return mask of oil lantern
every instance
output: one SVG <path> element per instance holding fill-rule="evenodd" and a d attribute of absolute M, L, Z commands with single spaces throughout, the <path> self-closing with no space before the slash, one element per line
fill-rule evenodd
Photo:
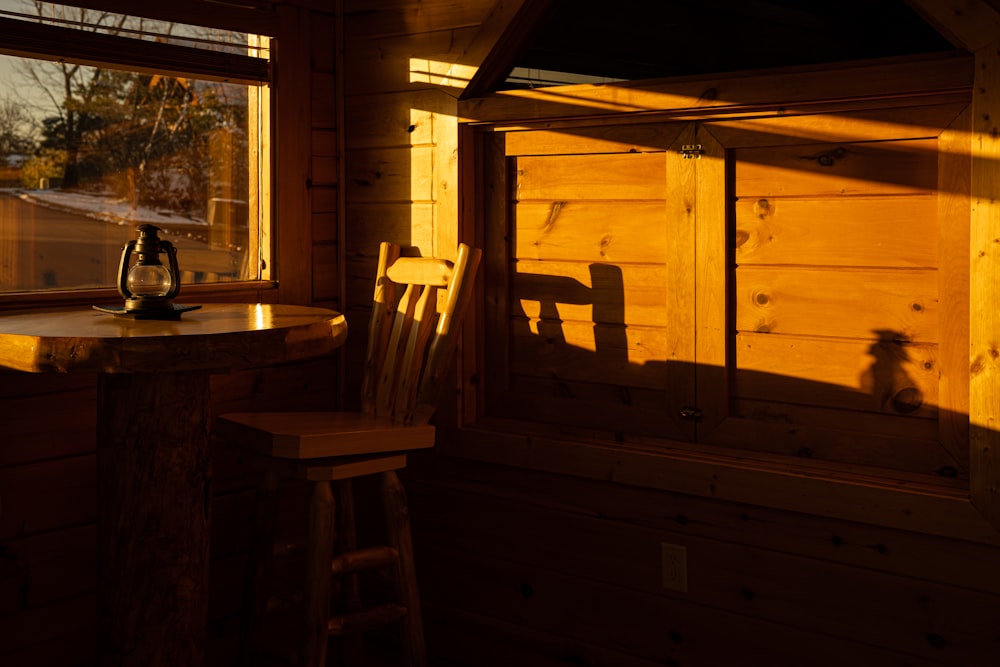
<path fill-rule="evenodd" d="M 118 271 L 118 291 L 125 300 L 124 307 L 112 308 L 94 307 L 106 312 L 133 317 L 137 319 L 177 319 L 182 312 L 195 309 L 200 306 L 177 306 L 171 302 L 181 289 L 176 247 L 171 243 L 158 237 L 159 228 L 151 224 L 143 224 L 136 227 L 138 238 L 130 241 L 123 248 Z M 166 267 L 161 260 L 160 255 L 165 255 L 167 260 Z"/>

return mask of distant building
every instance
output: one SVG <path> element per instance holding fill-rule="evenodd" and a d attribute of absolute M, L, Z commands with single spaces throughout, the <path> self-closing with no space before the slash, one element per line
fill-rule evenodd
<path fill-rule="evenodd" d="M 20 186 L 20 172 L 25 163 L 30 159 L 30 155 L 18 154 L 11 154 L 6 156 L 0 157 L 0 187 L 8 188 Z"/>

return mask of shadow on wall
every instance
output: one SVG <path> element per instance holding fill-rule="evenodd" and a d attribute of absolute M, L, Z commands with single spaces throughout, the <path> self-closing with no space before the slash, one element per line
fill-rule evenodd
<path fill-rule="evenodd" d="M 913 342 L 905 333 L 888 328 L 873 330 L 869 341 L 858 340 L 857 372 L 847 370 L 835 381 L 822 377 L 821 358 L 813 369 L 809 353 L 773 369 L 742 368 L 732 340 L 724 368 L 661 357 L 636 363 L 645 341 L 626 324 L 626 296 L 620 267 L 608 263 L 589 264 L 591 287 L 569 276 L 517 273 L 510 321 L 508 390 L 496 392 L 488 402 L 490 414 L 576 427 L 608 429 L 622 443 L 646 435 L 720 444 L 746 445 L 769 452 L 902 469 L 953 478 L 968 477 L 968 451 L 939 442 L 940 421 L 949 419 L 968 438 L 968 416 L 952 414 L 936 405 L 937 370 L 927 351 L 937 346 Z M 569 321 L 559 311 L 568 307 L 591 307 L 592 322 Z M 719 402 L 714 411 L 698 403 L 707 395 Z M 749 338 L 780 337 L 776 334 L 748 332 Z"/>

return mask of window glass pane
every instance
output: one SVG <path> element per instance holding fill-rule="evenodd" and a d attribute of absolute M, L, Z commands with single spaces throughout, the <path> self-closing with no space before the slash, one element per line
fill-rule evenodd
<path fill-rule="evenodd" d="M 0 56 L 0 292 L 106 288 L 115 287 L 121 247 L 134 236 L 136 225 L 154 223 L 177 248 L 183 284 L 259 279 L 264 192 L 267 172 L 266 155 L 259 147 L 267 144 L 267 86 L 219 82 L 215 77 L 179 76 L 90 66 L 12 56 Z M 83 18 L 84 10 L 64 7 L 61 16 Z M 142 20 L 123 17 L 121 25 L 140 25 Z M 170 23 L 157 27 L 170 33 Z M 0 8 L 7 8 L 9 0 L 0 0 Z"/>

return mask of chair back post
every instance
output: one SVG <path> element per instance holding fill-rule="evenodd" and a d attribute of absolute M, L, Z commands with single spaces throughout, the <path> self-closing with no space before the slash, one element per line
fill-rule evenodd
<path fill-rule="evenodd" d="M 453 359 L 454 351 L 461 334 L 461 325 L 474 291 L 475 278 L 481 258 L 482 250 L 462 243 L 459 248 L 444 306 L 438 321 L 434 337 L 427 355 L 427 362 L 409 420 L 415 423 L 425 423 L 430 419 L 436 409 L 444 379 Z"/>
<path fill-rule="evenodd" d="M 378 384 L 377 380 L 380 376 L 384 362 L 388 339 L 390 335 L 395 314 L 396 285 L 387 276 L 388 267 L 400 257 L 400 247 L 394 243 L 382 242 L 380 246 L 379 258 L 377 267 L 373 303 L 373 308 L 369 322 L 366 361 L 363 378 L 361 402 L 363 413 L 371 415 L 375 413 L 375 404 Z"/>

